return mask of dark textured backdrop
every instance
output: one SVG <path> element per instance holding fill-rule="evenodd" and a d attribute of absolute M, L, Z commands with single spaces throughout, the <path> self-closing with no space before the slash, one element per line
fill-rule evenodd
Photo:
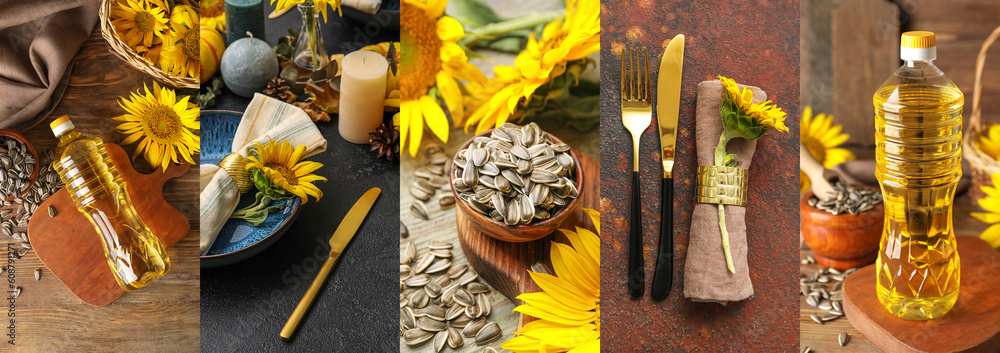
<path fill-rule="evenodd" d="M 798 342 L 798 187 L 799 17 L 797 0 L 765 1 L 663 1 L 602 2 L 602 90 L 601 150 L 602 166 L 602 352 L 716 351 L 796 351 Z M 693 180 L 695 176 L 695 112 L 697 83 L 720 74 L 767 91 L 768 97 L 788 112 L 790 132 L 760 139 L 749 174 L 750 181 L 748 225 L 750 275 L 756 292 L 750 299 L 724 307 L 718 304 L 694 303 L 683 297 L 683 271 L 693 206 Z M 645 295 L 639 300 L 628 297 L 626 288 L 632 149 L 632 140 L 620 121 L 620 52 L 624 45 L 650 47 L 654 79 L 665 42 L 680 32 L 686 36 L 675 181 L 674 218 L 675 265 L 674 283 L 670 296 L 661 302 L 651 300 L 649 293 L 659 241 L 662 167 L 660 162 L 658 132 L 655 121 L 644 133 L 640 153 L 640 162 L 646 284 Z"/>
<path fill-rule="evenodd" d="M 201 270 L 201 350 L 206 352 L 387 352 L 396 350 L 397 324 L 395 267 L 398 222 L 399 163 L 376 159 L 368 146 L 348 143 L 340 137 L 335 115 L 330 122 L 316 124 L 328 142 L 327 151 L 309 159 L 325 164 L 316 173 L 329 181 L 316 183 L 324 192 L 323 200 L 306 203 L 294 223 L 278 242 L 250 259 L 227 267 Z M 353 240 L 347 247 L 289 343 L 281 341 L 278 334 L 329 253 L 328 240 L 348 211 L 366 190 L 376 186 L 382 189 L 381 194 Z M 337 17 L 336 11 L 330 11 L 327 24 L 320 24 L 329 54 L 350 52 L 368 44 L 399 39 L 397 30 Z M 301 16 L 296 9 L 275 20 L 266 20 L 267 40 L 272 46 L 291 27 L 300 27 Z M 250 101 L 225 90 L 213 109 L 243 111 Z M 267 14 L 274 8 L 265 0 Z"/>

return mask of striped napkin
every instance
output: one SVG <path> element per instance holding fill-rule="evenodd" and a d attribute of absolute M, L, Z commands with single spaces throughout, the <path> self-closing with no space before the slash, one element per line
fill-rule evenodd
<path fill-rule="evenodd" d="M 232 151 L 246 157 L 254 142 L 267 143 L 271 140 L 276 141 L 288 140 L 293 147 L 305 145 L 305 158 L 326 151 L 327 142 L 316 126 L 305 112 L 299 108 L 261 94 L 257 92 L 244 114 L 233 140 Z M 225 170 L 216 165 L 202 164 L 200 168 L 200 252 L 203 256 L 208 252 L 222 227 L 234 211 L 240 199 L 240 195 L 236 183 Z"/>

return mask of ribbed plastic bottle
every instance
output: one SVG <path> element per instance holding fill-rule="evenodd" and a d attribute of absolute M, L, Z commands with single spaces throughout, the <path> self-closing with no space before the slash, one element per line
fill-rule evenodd
<path fill-rule="evenodd" d="M 952 308 L 958 296 L 960 275 L 959 260 L 952 224 L 952 206 L 956 186 L 961 176 L 961 141 L 963 93 L 933 62 L 936 58 L 936 39 L 932 32 L 916 31 L 902 33 L 900 55 L 904 63 L 877 91 L 873 98 L 876 116 L 876 172 L 885 201 L 885 218 L 883 234 L 877 259 L 877 294 L 880 301 L 892 314 L 905 319 L 924 320 L 940 317 Z"/>
<path fill-rule="evenodd" d="M 84 214 L 100 236 L 107 261 L 119 286 L 126 291 L 132 291 L 143 287 L 165 274 L 170 269 L 170 260 L 160 241 L 146 226 L 135 210 L 127 190 L 127 186 L 105 148 L 102 139 L 77 132 L 68 117 L 64 116 L 49 124 L 59 141 L 53 168 L 59 174 L 78 210 Z"/>

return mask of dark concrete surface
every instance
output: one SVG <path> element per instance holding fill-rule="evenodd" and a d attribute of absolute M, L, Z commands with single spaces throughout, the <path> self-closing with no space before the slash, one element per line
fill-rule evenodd
<path fill-rule="evenodd" d="M 316 124 L 328 141 L 327 151 L 309 159 L 325 164 L 316 173 L 327 178 L 327 182 L 317 183 L 324 193 L 323 200 L 307 202 L 287 233 L 274 245 L 248 260 L 225 267 L 201 270 L 201 350 L 207 352 L 342 352 L 395 351 L 397 339 L 396 283 L 394 279 L 399 212 L 399 163 L 376 158 L 367 145 L 355 145 L 342 140 L 337 130 L 337 120 L 334 115 L 331 122 Z M 380 187 L 382 192 L 367 218 L 352 241 L 347 247 L 290 342 L 281 341 L 278 334 L 329 253 L 328 240 L 348 211 L 362 194 L 371 187 Z M 399 32 L 374 24 L 359 23 L 337 17 L 336 12 L 331 10 L 328 23 L 321 24 L 327 50 L 330 54 L 351 52 L 364 45 L 398 39 Z M 290 26 L 299 28 L 302 18 L 296 9 L 275 20 L 266 20 L 268 42 L 274 45 Z M 226 90 L 212 109 L 243 111 L 250 101 Z"/>
<path fill-rule="evenodd" d="M 798 337 L 798 200 L 799 70 L 799 2 L 794 0 L 766 1 L 646 1 L 602 3 L 602 51 L 601 55 L 602 91 L 601 151 L 602 161 L 602 352 L 724 351 L 757 352 L 797 351 Z M 750 299 L 723 307 L 717 304 L 694 303 L 683 297 L 684 265 L 692 215 L 695 171 L 695 115 L 697 83 L 723 75 L 742 83 L 761 87 L 771 99 L 788 112 L 789 133 L 775 133 L 759 141 L 749 175 L 750 186 L 748 215 L 749 267 L 755 293 Z M 620 121 L 620 51 L 625 45 L 650 47 L 653 86 L 665 42 L 680 32 L 686 36 L 677 155 L 675 167 L 674 232 L 675 251 L 673 288 L 667 299 L 656 303 L 649 296 L 660 232 L 662 169 L 659 156 L 659 137 L 655 118 L 642 137 L 640 163 L 646 285 L 645 296 L 636 300 L 628 296 L 626 287 L 632 150 L 631 138 Z"/>

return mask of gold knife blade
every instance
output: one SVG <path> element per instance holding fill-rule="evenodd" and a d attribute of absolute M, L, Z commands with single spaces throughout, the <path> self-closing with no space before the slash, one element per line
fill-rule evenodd
<path fill-rule="evenodd" d="M 661 149 L 661 155 L 664 171 L 664 178 L 672 178 L 677 132 L 682 74 L 685 35 L 677 34 L 668 44 L 662 56 L 659 70 L 657 86 L 657 121 L 659 126 Z"/>
<path fill-rule="evenodd" d="M 360 198 L 346 215 L 329 241 L 331 250 L 327 259 L 312 283 L 280 332 L 281 339 L 287 341 L 291 339 L 302 317 L 310 306 L 319 290 L 322 286 L 346 245 L 351 241 L 379 195 L 381 190 L 376 187 L 369 190 Z"/>

